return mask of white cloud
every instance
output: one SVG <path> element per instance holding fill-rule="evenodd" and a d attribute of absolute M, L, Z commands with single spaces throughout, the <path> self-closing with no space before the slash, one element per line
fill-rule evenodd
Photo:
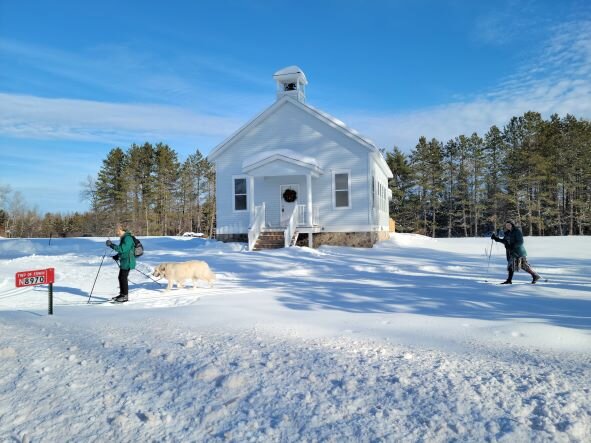
<path fill-rule="evenodd" d="M 535 13 L 535 9 L 529 1 L 517 0 L 510 0 L 506 2 L 497 1 L 491 4 L 487 13 L 476 18 L 473 30 L 473 35 L 476 40 L 487 44 L 498 45 L 503 45 L 508 44 L 515 40 L 519 35 L 525 32 L 530 32 L 535 25 L 536 20 L 540 20 L 540 16 Z"/>
<path fill-rule="evenodd" d="M 57 97 L 66 85 L 72 95 L 83 94 L 92 99 L 70 98 L 52 98 L 21 94 L 0 93 L 0 135 L 41 140 L 70 140 L 122 144 L 131 142 L 154 141 L 178 142 L 182 145 L 214 145 L 240 127 L 251 115 L 252 109 L 261 110 L 272 100 L 272 93 L 267 96 L 249 92 L 261 87 L 262 82 L 239 65 L 213 57 L 178 54 L 171 50 L 166 54 L 172 61 L 168 64 L 148 53 L 133 50 L 123 45 L 87 48 L 77 53 L 0 38 L 0 61 L 17 68 L 4 73 L 6 84 L 17 81 L 25 85 L 24 90 L 41 89 Z M 249 85 L 242 88 L 218 90 L 219 84 L 211 84 L 222 76 L 230 84 Z M 117 103 L 93 97 L 114 97 L 121 97 Z M 266 85 L 272 92 L 272 82 L 270 75 Z M 167 69 L 169 65 L 177 65 L 177 72 Z M 41 77 L 47 84 L 39 83 Z"/>
<path fill-rule="evenodd" d="M 341 112 L 335 113 L 353 127 L 388 149 L 395 145 L 407 150 L 415 146 L 420 135 L 446 140 L 461 134 L 469 134 L 475 131 L 482 135 L 494 124 L 502 127 L 511 117 L 532 110 L 540 112 L 546 117 L 553 113 L 563 115 L 570 113 L 580 117 L 591 118 L 591 21 L 577 21 L 563 24 L 554 28 L 542 50 L 531 56 L 514 75 L 499 82 L 498 87 L 452 103 L 402 113 L 380 114 Z M 123 143 L 161 140 L 206 138 L 214 144 L 222 140 L 242 125 L 265 105 L 265 100 L 259 96 L 253 96 L 251 101 L 238 99 L 227 100 L 227 93 L 212 93 L 210 99 L 218 105 L 207 105 L 207 111 L 193 111 L 201 108 L 150 104 L 131 104 L 111 103 L 87 100 L 44 98 L 34 96 L 0 93 L 0 134 L 13 137 L 91 141 L 110 143 Z M 182 79 L 151 76 L 156 90 L 159 84 L 166 83 L 170 90 L 182 91 L 186 86 Z M 70 71 L 69 54 L 52 54 L 51 59 L 66 59 L 64 71 Z M 28 48 L 19 48 L 28 51 L 31 59 L 41 56 L 39 51 Z M 227 109 L 234 114 L 218 114 Z M 266 100 L 270 101 L 274 98 L 270 93 Z"/>
<path fill-rule="evenodd" d="M 123 45 L 105 45 L 83 48 L 76 52 L 0 38 L 0 64 L 11 68 L 3 71 L 5 87 L 15 82 L 22 91 L 37 90 L 50 91 L 50 95 L 56 95 L 67 89 L 70 99 L 83 94 L 85 98 L 120 97 L 123 102 L 133 100 L 148 103 L 163 103 L 180 106 L 190 104 L 191 108 L 202 112 L 232 103 L 234 109 L 261 102 L 261 96 L 246 91 L 272 87 L 271 76 L 263 80 L 235 61 L 226 59 L 216 55 L 195 55 L 173 48 L 157 56 L 152 52 Z M 244 87 L 229 90 L 225 88 L 220 90 L 220 79 L 224 79 L 224 85 L 240 85 Z"/>
<path fill-rule="evenodd" d="M 178 107 L 158 105 L 105 103 L 85 100 L 43 98 L 31 96 L 0 93 L 0 134 L 13 137 L 110 142 L 114 143 L 132 141 L 140 142 L 144 140 L 166 140 L 174 136 L 198 136 L 222 139 L 242 124 L 243 120 L 239 118 L 200 114 Z"/>
<path fill-rule="evenodd" d="M 344 118 L 349 124 L 374 140 L 381 146 L 390 149 L 394 144 L 406 151 L 415 146 L 420 136 L 435 137 L 444 141 L 459 135 L 477 132 L 482 135 L 494 124 L 502 128 L 512 116 L 517 116 L 531 110 L 539 112 L 546 117 L 554 113 L 564 116 L 569 113 L 578 117 L 591 118 L 591 21 L 565 23 L 552 29 L 552 36 L 539 54 L 532 54 L 532 60 L 525 62 L 519 72 L 501 82 L 497 88 L 463 100 L 439 106 L 402 113 L 376 115 L 351 113 Z"/>

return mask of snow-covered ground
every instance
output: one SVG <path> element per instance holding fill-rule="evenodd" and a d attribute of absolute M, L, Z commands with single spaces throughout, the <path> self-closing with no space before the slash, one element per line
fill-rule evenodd
<path fill-rule="evenodd" d="M 319 249 L 297 248 L 251 253 L 239 244 L 225 244 L 191 237 L 141 238 L 147 253 L 139 260 L 144 273 L 160 262 L 206 259 L 219 278 L 215 285 L 164 292 L 163 286 L 134 271 L 130 275 L 130 302 L 119 306 L 102 302 L 118 293 L 116 264 L 106 257 L 89 305 L 87 300 L 105 250 L 103 238 L 20 240 L 0 239 L 0 441 L 266 441 L 590 441 L 591 424 L 591 237 L 525 238 L 532 266 L 549 281 L 530 286 L 529 274 L 517 273 L 514 286 L 497 285 L 506 277 L 504 249 L 495 243 L 488 271 L 488 239 L 431 239 L 420 236 L 399 234 L 371 249 L 324 247 Z M 55 267 L 54 316 L 47 315 L 47 287 L 15 289 L 15 272 Z"/>

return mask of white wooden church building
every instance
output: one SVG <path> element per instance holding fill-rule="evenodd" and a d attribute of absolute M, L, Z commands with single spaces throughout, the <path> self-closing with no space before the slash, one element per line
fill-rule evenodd
<path fill-rule="evenodd" d="M 215 163 L 216 173 L 217 226 L 216 238 L 223 241 L 249 241 L 249 249 L 288 246 L 307 239 L 307 244 L 311 246 L 326 244 L 369 246 L 388 236 L 389 226 L 388 202 L 391 197 L 387 182 L 393 175 L 378 148 L 372 142 L 333 117 L 306 104 L 305 87 L 308 83 L 304 72 L 295 65 L 276 72 L 273 76 L 277 85 L 277 97 L 274 103 L 220 144 L 207 157 Z"/>

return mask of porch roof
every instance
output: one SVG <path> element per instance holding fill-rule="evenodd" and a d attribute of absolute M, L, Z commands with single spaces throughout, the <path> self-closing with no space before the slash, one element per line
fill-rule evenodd
<path fill-rule="evenodd" d="M 295 175 L 305 175 L 310 174 L 315 177 L 324 173 L 324 169 L 320 168 L 315 158 L 302 155 L 290 150 L 284 149 L 278 150 L 268 151 L 244 161 L 242 165 L 243 172 L 254 176 L 272 176 Z"/>

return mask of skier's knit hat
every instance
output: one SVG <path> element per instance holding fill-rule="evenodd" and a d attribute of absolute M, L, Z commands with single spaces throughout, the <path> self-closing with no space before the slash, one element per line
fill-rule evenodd
<path fill-rule="evenodd" d="M 507 220 L 505 223 L 511 224 L 513 228 L 514 227 L 516 226 L 516 225 L 514 221 L 512 220 Z"/>

